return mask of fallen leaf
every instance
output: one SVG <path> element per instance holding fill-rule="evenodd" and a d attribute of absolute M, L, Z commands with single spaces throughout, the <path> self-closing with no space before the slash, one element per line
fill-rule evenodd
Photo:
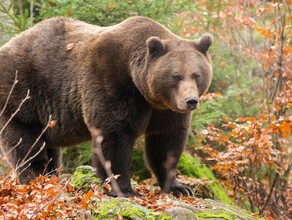
<path fill-rule="evenodd" d="M 67 43 L 66 50 L 68 51 L 72 49 L 74 45 L 74 43 L 69 43 L 68 45 Z"/>
<path fill-rule="evenodd" d="M 49 122 L 49 127 L 52 128 L 56 125 L 57 121 L 55 120 L 53 120 Z"/>

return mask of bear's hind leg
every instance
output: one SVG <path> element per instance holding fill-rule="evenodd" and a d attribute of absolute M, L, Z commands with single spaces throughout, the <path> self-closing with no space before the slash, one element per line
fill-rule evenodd
<path fill-rule="evenodd" d="M 38 142 L 34 146 L 34 144 L 38 137 L 41 132 L 41 127 L 33 125 L 25 124 L 13 119 L 3 131 L 1 135 L 1 142 L 4 153 L 12 167 L 16 170 L 19 179 L 22 184 L 27 184 L 29 181 L 42 174 L 45 174 L 49 171 L 45 169 L 50 167 L 47 149 L 47 146 L 45 146 L 45 140 L 41 137 Z M 3 120 L 0 120 L 0 129 L 4 126 Z M 54 158 L 51 160 L 54 161 Z"/>

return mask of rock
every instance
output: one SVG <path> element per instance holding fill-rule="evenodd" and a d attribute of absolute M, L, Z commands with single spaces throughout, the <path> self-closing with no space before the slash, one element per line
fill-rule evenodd
<path fill-rule="evenodd" d="M 153 220 L 157 219 L 170 220 L 238 220 L 258 220 L 262 218 L 255 217 L 251 215 L 245 211 L 235 206 L 229 205 L 209 199 L 205 199 L 196 206 L 182 202 L 178 200 L 174 202 L 174 206 L 166 209 L 162 212 L 154 212 L 127 198 L 112 198 L 105 196 L 102 202 L 98 202 L 91 207 L 95 207 L 91 211 L 91 217 L 98 220 L 105 219 L 116 219 Z"/>
<path fill-rule="evenodd" d="M 164 213 L 171 216 L 171 219 L 176 220 L 195 220 L 197 219 L 193 212 L 190 210 L 186 208 L 180 207 L 174 207 L 172 208 L 166 209 Z"/>
<path fill-rule="evenodd" d="M 205 199 L 202 203 L 203 206 L 205 206 L 197 216 L 202 218 L 202 219 L 215 216 L 213 215 L 217 215 L 216 219 L 237 220 L 248 220 L 263 219 L 258 217 L 250 215 L 247 211 L 233 205 L 230 205 L 226 204 L 213 200 L 209 199 Z"/>

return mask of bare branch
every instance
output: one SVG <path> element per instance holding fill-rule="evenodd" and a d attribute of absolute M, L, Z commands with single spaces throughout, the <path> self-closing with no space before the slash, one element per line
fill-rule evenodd
<path fill-rule="evenodd" d="M 49 164 L 52 160 L 54 158 L 50 158 L 49 160 L 45 165 L 45 167 L 42 174 L 43 176 L 46 175 L 45 171 L 47 170 Z M 46 174 L 48 175 L 48 173 Z"/>
<path fill-rule="evenodd" d="M 42 131 L 38 137 L 30 148 L 26 155 L 25 156 L 22 160 L 23 161 L 22 163 L 25 161 L 35 146 L 39 141 L 42 136 L 45 132 L 50 126 L 50 124 L 52 116 L 50 115 L 49 114 L 49 119 L 46 126 Z"/>
<path fill-rule="evenodd" d="M 27 93 L 24 99 L 23 98 L 20 104 L 16 110 L 10 117 L 6 123 L 2 128 L 0 131 L 0 134 L 2 134 L 2 133 L 11 121 L 20 110 L 20 109 L 25 102 L 31 97 L 29 95 L 30 91 L 31 90 L 27 90 Z"/>
<path fill-rule="evenodd" d="M 27 169 L 31 166 L 31 163 L 28 163 L 27 166 L 22 169 L 18 174 L 18 177 L 20 175 Z M 14 170 L 17 171 L 17 168 Z"/>
<path fill-rule="evenodd" d="M 5 110 L 9 101 L 15 86 L 18 82 L 17 78 L 18 74 L 18 69 L 15 74 L 15 77 L 14 82 L 9 93 L 3 108 L 0 114 L 0 118 L 1 117 Z"/>
<path fill-rule="evenodd" d="M 263 206 L 259 211 L 260 214 L 262 214 L 265 209 L 270 201 L 271 198 L 273 194 L 274 189 L 278 180 L 279 180 L 279 173 L 277 172 L 274 179 L 271 188 L 270 186 L 270 190 L 265 202 Z"/>
<path fill-rule="evenodd" d="M 16 148 L 21 144 L 22 140 L 22 139 L 21 137 L 17 144 L 6 153 L 8 155 Z"/>
<path fill-rule="evenodd" d="M 14 169 L 17 170 L 24 166 L 25 165 L 37 156 L 45 147 L 46 143 L 44 142 L 40 149 L 35 154 L 29 158 L 25 160 L 23 159 L 20 165 L 19 165 Z M 30 148 L 30 149 L 31 150 L 33 147 Z"/>

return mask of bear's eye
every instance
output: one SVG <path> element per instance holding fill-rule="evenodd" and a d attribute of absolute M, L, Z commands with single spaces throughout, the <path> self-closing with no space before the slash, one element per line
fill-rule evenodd
<path fill-rule="evenodd" d="M 181 75 L 180 77 L 179 73 L 175 73 L 173 76 L 173 78 L 177 81 L 181 80 Z"/>
<path fill-rule="evenodd" d="M 194 80 L 199 80 L 200 79 L 200 75 L 198 73 L 194 73 L 193 72 L 192 77 Z"/>

